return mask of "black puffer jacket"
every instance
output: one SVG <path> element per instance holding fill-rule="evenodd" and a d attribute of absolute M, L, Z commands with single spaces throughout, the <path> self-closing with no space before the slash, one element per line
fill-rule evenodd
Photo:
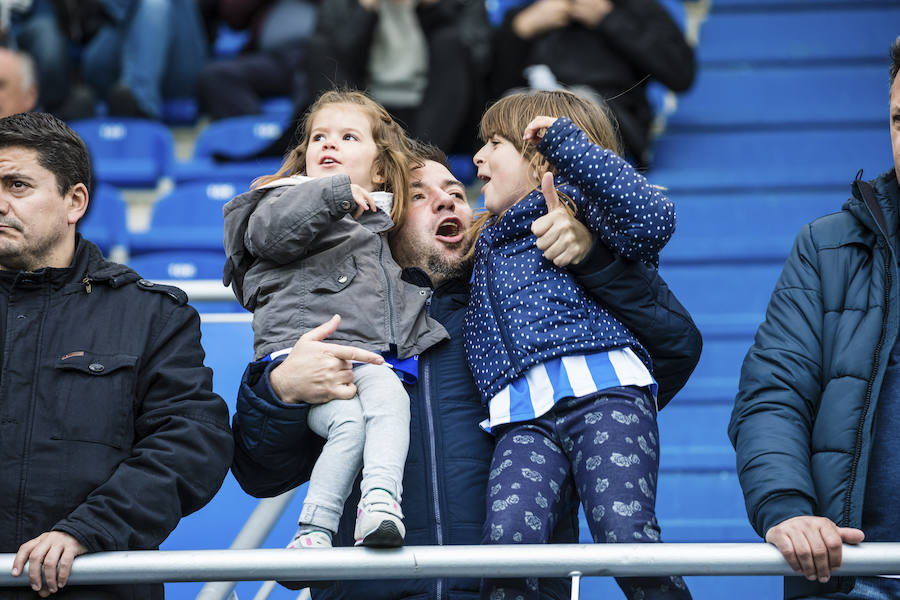
<path fill-rule="evenodd" d="M 204 354 L 200 344 L 199 317 L 179 289 L 148 283 L 127 267 L 105 261 L 92 243 L 79 239 L 72 267 L 45 270 L 8 277 L 0 298 L 6 317 L 3 321 L 3 360 L 0 375 L 0 502 L 0 553 L 16 552 L 20 544 L 52 529 L 67 532 L 84 544 L 89 552 L 157 548 L 184 516 L 204 506 L 218 490 L 226 474 L 233 448 L 225 402 L 212 391 L 212 371 L 203 366 Z M 69 586 L 59 597 L 100 598 L 162 598 L 162 584 L 98 588 Z M 1 598 L 37 598 L 29 588 L 0 590 Z"/>

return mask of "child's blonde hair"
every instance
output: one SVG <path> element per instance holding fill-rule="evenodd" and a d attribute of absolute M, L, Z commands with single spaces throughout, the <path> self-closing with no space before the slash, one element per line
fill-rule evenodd
<path fill-rule="evenodd" d="M 556 176 L 556 169 L 539 153 L 534 145 L 524 141 L 523 136 L 526 127 L 536 116 L 567 117 L 586 134 L 591 142 L 621 155 L 622 147 L 616 122 L 606 105 L 601 101 L 587 98 L 569 91 L 559 90 L 550 91 L 538 90 L 511 94 L 500 99 L 490 106 L 482 117 L 479 128 L 479 136 L 486 143 L 495 135 L 504 138 L 512 144 L 529 164 L 530 170 L 534 175 L 533 186 L 538 187 L 543 173 L 549 171 Z M 479 232 L 493 216 L 489 213 L 483 213 L 473 223 L 474 232 Z M 559 194 L 564 206 L 574 213 L 574 208 L 565 194 Z"/>
<path fill-rule="evenodd" d="M 318 111 L 329 105 L 344 104 L 358 107 L 368 118 L 372 129 L 372 137 L 377 149 L 377 153 L 372 168 L 373 179 L 384 181 L 384 191 L 393 193 L 393 203 L 391 214 L 395 230 L 402 225 L 409 202 L 409 157 L 412 153 L 409 141 L 403 129 L 389 114 L 385 108 L 364 93 L 356 90 L 343 89 L 324 91 L 306 112 L 298 129 L 300 143 L 291 150 L 276 173 L 253 180 L 252 188 L 256 188 L 283 177 L 304 173 L 311 126 L 314 118 Z"/>

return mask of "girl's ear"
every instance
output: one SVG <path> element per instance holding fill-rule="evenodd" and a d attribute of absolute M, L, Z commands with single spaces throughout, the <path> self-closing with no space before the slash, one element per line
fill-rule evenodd
<path fill-rule="evenodd" d="M 372 180 L 373 184 L 383 184 L 387 182 L 384 176 L 380 171 L 376 169 L 372 176 Z"/>

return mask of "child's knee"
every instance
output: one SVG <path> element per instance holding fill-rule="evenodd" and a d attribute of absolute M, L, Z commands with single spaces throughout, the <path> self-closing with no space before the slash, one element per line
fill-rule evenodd
<path fill-rule="evenodd" d="M 508 508 L 497 511 L 489 510 L 486 527 L 485 525 L 483 544 L 532 544 L 545 543 L 549 540 L 550 527 L 545 519 L 531 511 L 525 510 L 510 510 Z"/>

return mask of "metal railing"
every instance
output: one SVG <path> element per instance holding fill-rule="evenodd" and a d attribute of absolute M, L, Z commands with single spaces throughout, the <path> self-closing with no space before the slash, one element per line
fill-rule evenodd
<path fill-rule="evenodd" d="M 339 548 L 304 551 L 276 549 L 183 551 L 133 551 L 96 553 L 75 558 L 70 584 L 152 583 L 183 581 L 252 581 L 275 580 L 314 581 L 372 579 L 465 577 L 536 577 L 684 575 L 789 575 L 794 574 L 777 550 L 768 544 L 696 543 L 667 544 L 568 544 L 489 546 L 412 546 L 394 549 Z M 900 543 L 864 543 L 857 546 L 844 546 L 841 575 L 878 575 L 900 573 Z M 27 576 L 12 577 L 10 573 L 14 554 L 0 554 L 0 586 L 26 585 Z"/>

